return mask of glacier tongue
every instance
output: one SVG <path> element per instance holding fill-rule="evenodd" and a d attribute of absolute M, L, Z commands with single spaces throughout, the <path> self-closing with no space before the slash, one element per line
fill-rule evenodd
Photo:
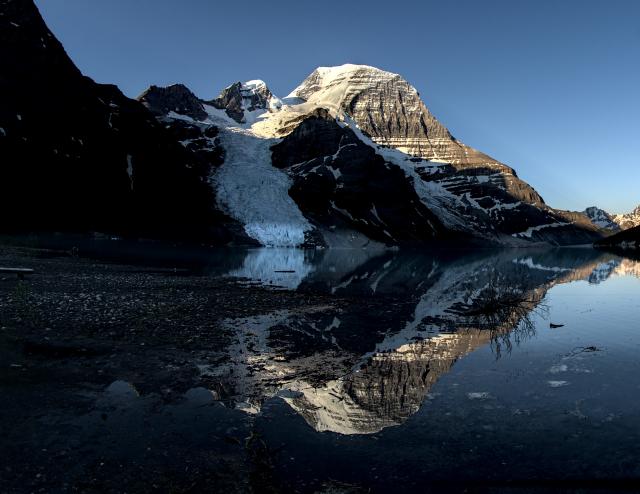
<path fill-rule="evenodd" d="M 288 193 L 291 183 L 290 177 L 284 172 L 272 166 L 270 148 L 277 140 L 259 137 L 250 130 L 237 127 L 226 127 L 220 131 L 221 142 L 225 150 L 225 160 L 213 179 L 219 204 L 230 216 L 242 223 L 247 234 L 265 246 L 282 247 L 297 247 L 305 242 L 305 233 L 311 230 L 311 226 Z"/>

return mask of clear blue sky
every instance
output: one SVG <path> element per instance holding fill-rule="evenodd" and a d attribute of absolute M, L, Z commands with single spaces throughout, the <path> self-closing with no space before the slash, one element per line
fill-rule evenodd
<path fill-rule="evenodd" d="M 514 167 L 520 176 L 532 184 L 551 206 L 576 210 L 594 204 L 614 212 L 627 212 L 640 201 L 640 0 L 395 0 L 391 1 L 359 0 L 239 0 L 36 0 L 43 16 L 81 70 L 99 82 L 115 83 L 128 95 L 134 97 L 151 84 L 164 85 L 181 81 L 201 97 L 210 98 L 231 82 L 258 78 L 265 80 L 275 94 L 284 96 L 317 66 L 361 62 L 401 74 L 418 89 L 429 108 L 459 139 Z"/>

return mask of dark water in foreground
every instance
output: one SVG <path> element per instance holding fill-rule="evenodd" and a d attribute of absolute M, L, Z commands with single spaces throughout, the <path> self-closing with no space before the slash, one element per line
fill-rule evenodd
<path fill-rule="evenodd" d="M 256 425 L 269 444 L 280 451 L 276 472 L 301 489 L 326 478 L 379 490 L 402 488 L 420 490 L 433 483 L 443 488 L 449 480 L 494 482 L 531 480 L 628 479 L 640 477 L 640 263 L 588 250 L 559 250 L 551 251 L 511 251 L 447 257 L 394 253 L 363 261 L 357 255 L 331 251 L 311 260 L 296 251 L 255 251 L 234 274 L 295 289 L 308 288 L 365 297 L 392 295 L 413 304 L 390 303 L 384 312 L 362 314 L 329 309 L 307 314 L 276 313 L 228 323 L 238 329 L 239 345 L 232 349 L 233 368 L 212 372 L 230 372 L 238 390 L 236 405 L 257 414 Z M 517 302 L 494 311 L 497 299 Z M 276 266 L 296 272 L 273 274 Z"/>
<path fill-rule="evenodd" d="M 341 303 L 277 311 L 247 318 L 229 319 L 223 324 L 236 335 L 230 347 L 190 363 L 210 385 L 191 389 L 179 403 L 164 403 L 153 394 L 140 395 L 132 385 L 118 380 L 98 395 L 90 413 L 68 419 L 68 430 L 56 440 L 101 443 L 104 411 L 110 415 L 109 442 L 120 458 L 143 456 L 140 430 L 154 430 L 144 441 L 149 448 L 166 447 L 168 435 L 185 447 L 224 455 L 239 443 L 252 445 L 249 461 L 261 465 L 263 489 L 308 492 L 382 492 L 386 491 L 449 492 L 470 488 L 470 492 L 562 492 L 580 489 L 595 493 L 627 488 L 640 477 L 640 262 L 588 249 L 486 251 L 469 254 L 449 253 L 267 250 L 226 253 L 198 268 L 207 275 L 242 277 L 247 282 L 339 297 Z"/>

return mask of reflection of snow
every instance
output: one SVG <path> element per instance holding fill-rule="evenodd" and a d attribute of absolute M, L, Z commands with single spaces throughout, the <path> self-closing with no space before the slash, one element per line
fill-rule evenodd
<path fill-rule="evenodd" d="M 563 387 L 569 384 L 567 381 L 548 381 L 549 386 L 553 388 Z"/>
<path fill-rule="evenodd" d="M 305 259 L 305 251 L 297 249 L 273 248 L 250 250 L 244 260 L 242 268 L 229 272 L 228 276 L 244 278 L 270 285 L 274 285 L 291 289 L 297 288 L 304 279 L 313 271 L 313 266 Z M 281 272 L 283 271 L 294 271 L 292 272 Z"/>
<path fill-rule="evenodd" d="M 532 269 L 536 269 L 545 271 L 560 272 L 567 272 L 573 270 L 569 268 L 562 268 L 554 266 L 545 266 L 538 263 L 534 263 L 532 256 L 526 258 L 522 258 L 514 259 L 513 262 L 517 264 L 521 264 L 526 266 Z"/>
<path fill-rule="evenodd" d="M 618 266 L 614 269 L 614 274 L 618 276 L 632 276 L 640 279 L 640 261 L 636 261 L 631 259 L 625 259 L 627 258 L 621 260 Z"/>
<path fill-rule="evenodd" d="M 490 398 L 490 394 L 487 392 L 469 392 L 471 393 L 467 393 L 467 397 L 471 400 L 484 400 Z"/>
<path fill-rule="evenodd" d="M 559 364 L 557 365 L 553 365 L 549 370 L 550 373 L 555 374 L 563 372 L 565 372 L 568 370 L 568 366 L 563 364 Z"/>
<path fill-rule="evenodd" d="M 619 260 L 615 259 L 606 262 L 598 263 L 596 267 L 592 271 L 588 278 L 589 283 L 594 284 L 598 284 L 608 279 L 615 271 L 620 262 Z"/>

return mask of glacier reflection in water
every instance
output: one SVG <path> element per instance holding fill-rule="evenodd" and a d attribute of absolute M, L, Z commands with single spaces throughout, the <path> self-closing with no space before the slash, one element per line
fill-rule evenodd
<path fill-rule="evenodd" d="M 497 358 L 535 335 L 538 328 L 549 328 L 548 312 L 555 315 L 554 307 L 546 302 L 549 289 L 560 284 L 598 284 L 618 275 L 639 275 L 638 263 L 589 249 L 483 251 L 465 254 L 391 251 L 335 250 L 305 252 L 288 249 L 261 249 L 248 252 L 242 267 L 228 274 L 257 282 L 302 291 L 322 292 L 333 296 L 332 303 L 226 321 L 227 328 L 236 334 L 235 342 L 229 349 L 230 360 L 223 365 L 199 364 L 200 373 L 218 389 L 225 389 L 222 397 L 229 405 L 256 414 L 271 397 L 280 397 L 315 430 L 346 434 L 370 434 L 401 424 L 421 409 L 434 386 L 464 357 L 481 348 L 490 349 L 492 359 L 485 359 L 485 369 Z M 482 400 L 487 396 L 483 390 L 469 392 L 469 398 Z M 563 379 L 547 379 L 551 386 L 563 387 Z M 580 331 L 568 323 L 566 331 Z"/>

